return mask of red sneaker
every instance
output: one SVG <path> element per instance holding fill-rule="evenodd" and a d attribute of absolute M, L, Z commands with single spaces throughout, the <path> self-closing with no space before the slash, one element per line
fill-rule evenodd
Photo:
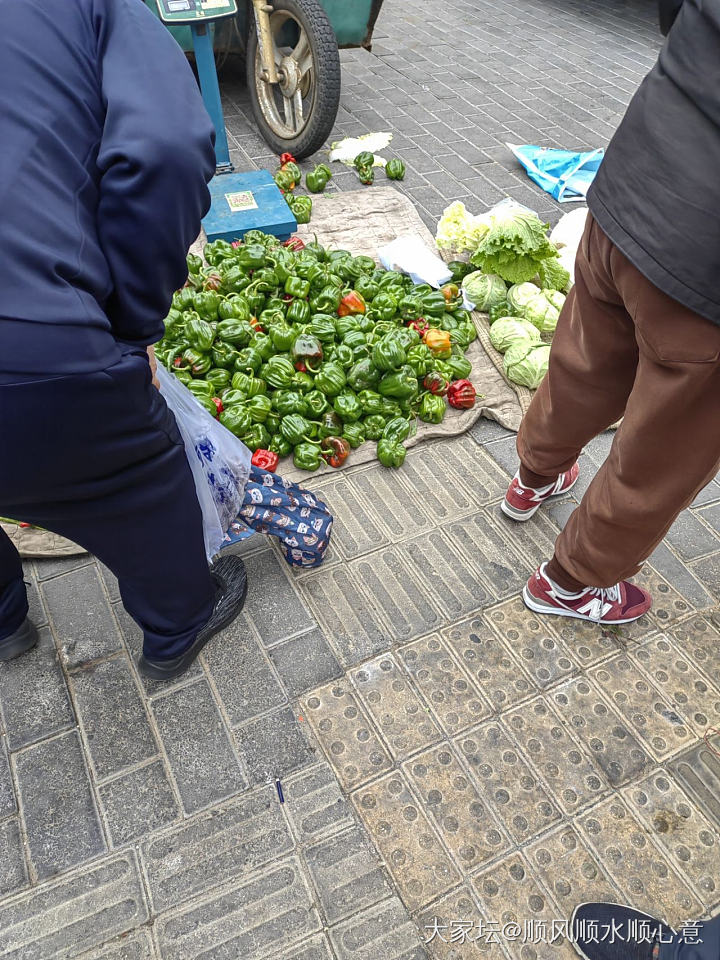
<path fill-rule="evenodd" d="M 607 588 L 588 587 L 576 594 L 568 594 L 560 591 L 545 573 L 546 564 L 542 564 L 528 582 L 523 591 L 523 599 L 527 607 L 537 613 L 575 618 L 601 624 L 620 624 L 634 621 L 647 613 L 653 603 L 649 592 L 630 582 L 624 581 Z"/>
<path fill-rule="evenodd" d="M 520 481 L 519 471 L 512 480 L 501 506 L 502 511 L 511 518 L 520 522 L 530 519 L 544 502 L 550 498 L 568 492 L 576 484 L 579 473 L 579 467 L 577 461 L 570 470 L 559 475 L 556 482 L 538 489 L 523 486 Z"/>

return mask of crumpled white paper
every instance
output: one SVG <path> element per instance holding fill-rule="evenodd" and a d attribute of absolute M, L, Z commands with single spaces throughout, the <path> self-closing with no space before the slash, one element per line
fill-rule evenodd
<path fill-rule="evenodd" d="M 434 287 L 438 288 L 450 280 L 452 275 L 443 260 L 431 251 L 418 236 L 410 235 L 399 237 L 379 250 L 378 255 L 381 262 L 386 270 L 394 270 L 405 273 L 417 284 L 426 283 Z"/>

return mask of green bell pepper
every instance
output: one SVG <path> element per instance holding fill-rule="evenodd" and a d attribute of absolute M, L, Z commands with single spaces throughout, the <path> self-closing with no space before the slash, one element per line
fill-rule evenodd
<path fill-rule="evenodd" d="M 295 389 L 299 390 L 303 393 L 307 393 L 315 389 L 316 384 L 313 378 L 309 373 L 301 371 L 297 371 L 294 377 L 292 387 Z"/>
<path fill-rule="evenodd" d="M 251 341 L 250 346 L 255 348 L 260 355 L 263 361 L 267 361 L 276 352 L 271 340 L 266 334 L 256 332 Z"/>
<path fill-rule="evenodd" d="M 249 307 L 252 316 L 256 317 L 265 308 L 266 300 L 266 294 L 255 289 L 248 288 L 245 292 L 244 295 Z"/>
<path fill-rule="evenodd" d="M 397 468 L 403 465 L 406 454 L 406 450 L 402 443 L 388 439 L 381 439 L 377 445 L 377 458 L 382 465 L 387 468 Z"/>
<path fill-rule="evenodd" d="M 401 416 L 396 416 L 387 421 L 382 435 L 383 439 L 399 442 L 406 440 L 411 433 L 412 427 L 412 423 L 408 418 Z"/>
<path fill-rule="evenodd" d="M 278 433 L 281 420 L 281 416 L 276 411 L 272 410 L 268 415 L 264 425 L 266 429 L 271 436 Z"/>
<path fill-rule="evenodd" d="M 279 458 L 283 458 L 289 455 L 292 451 L 292 446 L 278 431 L 272 438 L 268 450 L 277 454 Z"/>
<path fill-rule="evenodd" d="M 355 358 L 353 351 L 343 343 L 332 348 L 332 352 L 328 357 L 328 359 L 340 364 L 346 372 L 353 365 Z"/>
<path fill-rule="evenodd" d="M 407 363 L 413 370 L 418 379 L 424 377 L 433 366 L 433 358 L 429 349 L 422 343 L 410 349 L 407 354 Z"/>
<path fill-rule="evenodd" d="M 452 356 L 444 361 L 445 367 L 451 374 L 450 380 L 457 380 L 466 379 L 470 375 L 472 368 L 471 362 L 464 357 L 458 356 Z"/>
<path fill-rule="evenodd" d="M 325 164 L 321 164 L 316 166 L 314 170 L 306 174 L 306 185 L 308 190 L 312 193 L 319 193 L 323 192 L 332 175 L 330 168 Z"/>
<path fill-rule="evenodd" d="M 182 355 L 182 359 L 185 365 L 189 367 L 193 377 L 202 377 L 212 368 L 212 360 L 209 355 L 200 353 L 200 352 L 189 347 Z"/>
<path fill-rule="evenodd" d="M 385 417 L 390 417 L 399 415 L 400 409 L 396 402 L 381 395 L 375 391 L 371 390 L 364 390 L 359 392 L 358 397 L 365 415 L 381 415 Z"/>
<path fill-rule="evenodd" d="M 254 330 L 250 323 L 245 320 L 233 319 L 226 319 L 218 323 L 216 330 L 217 337 L 222 341 L 229 343 L 235 346 L 243 347 L 247 345 L 254 336 Z"/>
<path fill-rule="evenodd" d="M 343 317 L 335 317 L 334 320 L 336 334 L 342 341 L 347 334 L 353 332 L 359 332 L 359 318 L 364 315 L 356 314 L 349 314 Z"/>
<path fill-rule="evenodd" d="M 204 245 L 203 255 L 207 263 L 215 266 L 222 260 L 232 256 L 234 253 L 234 249 L 231 244 L 224 240 L 219 239 Z"/>
<path fill-rule="evenodd" d="M 420 344 L 420 336 L 416 328 L 409 326 L 403 326 L 398 328 L 395 334 L 396 339 L 400 342 L 405 349 L 408 350 Z"/>
<path fill-rule="evenodd" d="M 368 440 L 377 440 L 381 438 L 385 427 L 386 420 L 384 416 L 380 414 L 375 414 L 365 417 L 363 423 L 365 431 L 365 435 Z"/>
<path fill-rule="evenodd" d="M 339 436 L 343 429 L 343 424 L 340 418 L 334 410 L 328 410 L 321 415 L 318 427 L 318 436 L 321 440 L 331 436 Z"/>
<path fill-rule="evenodd" d="M 405 320 L 414 320 L 421 316 L 423 312 L 422 302 L 418 296 L 410 295 L 406 295 L 399 302 L 398 307 L 401 317 Z"/>
<path fill-rule="evenodd" d="M 243 405 L 247 399 L 247 395 L 241 391 L 231 386 L 222 390 L 221 397 L 224 407 L 228 408 L 232 406 Z"/>
<path fill-rule="evenodd" d="M 193 306 L 200 318 L 209 322 L 214 322 L 218 320 L 218 309 L 221 302 L 221 296 L 214 291 L 206 290 L 196 292 L 193 298 Z"/>
<path fill-rule="evenodd" d="M 221 300 L 218 306 L 218 316 L 221 321 L 249 321 L 250 317 L 250 310 L 246 299 L 241 294 L 231 294 Z"/>
<path fill-rule="evenodd" d="M 312 390 L 302 397 L 308 413 L 315 419 L 323 414 L 328 409 L 329 405 L 328 401 L 325 395 L 318 390 Z M 303 413 L 302 409 L 297 411 Z"/>
<path fill-rule="evenodd" d="M 233 376 L 231 382 L 233 389 L 240 390 L 248 397 L 252 397 L 266 394 L 267 390 L 267 383 L 263 380 L 241 372 L 236 372 Z"/>
<path fill-rule="evenodd" d="M 309 442 L 301 442 L 295 448 L 293 452 L 293 461 L 296 468 L 308 471 L 313 471 L 317 470 L 321 462 L 321 455 L 319 446 Z"/>
<path fill-rule="evenodd" d="M 253 423 L 250 428 L 241 438 L 243 442 L 252 452 L 258 449 L 267 449 L 270 439 L 270 435 L 264 425 L 257 423 Z"/>
<path fill-rule="evenodd" d="M 334 318 L 328 314 L 316 313 L 311 320 L 308 328 L 310 333 L 324 343 L 334 341 L 336 333 L 335 327 Z"/>
<path fill-rule="evenodd" d="M 205 379 L 194 379 L 188 384 L 188 388 L 193 395 L 197 397 L 204 396 L 211 397 L 215 394 L 213 388 L 209 382 Z"/>
<path fill-rule="evenodd" d="M 310 307 L 314 313 L 329 314 L 336 314 L 342 298 L 342 290 L 334 286 L 327 285 L 316 294 L 311 296 L 310 301 Z"/>
<path fill-rule="evenodd" d="M 446 411 L 445 397 L 428 393 L 422 398 L 418 414 L 421 420 L 428 423 L 439 424 L 444 418 Z"/>
<path fill-rule="evenodd" d="M 250 398 L 247 402 L 245 406 L 254 423 L 264 423 L 272 409 L 272 404 L 270 398 L 263 394 L 258 394 Z"/>
<path fill-rule="evenodd" d="M 218 415 L 217 408 L 212 398 L 204 394 L 195 395 L 195 400 L 212 416 L 217 419 Z"/>
<path fill-rule="evenodd" d="M 368 347 L 368 339 L 367 335 L 358 329 L 354 329 L 349 331 L 342 336 L 342 343 L 355 352 L 364 347 Z"/>
<path fill-rule="evenodd" d="M 357 361 L 352 367 L 348 373 L 348 382 L 354 391 L 359 391 L 374 388 L 380 380 L 380 373 L 369 358 L 364 358 Z"/>
<path fill-rule="evenodd" d="M 284 287 L 284 293 L 292 297 L 304 299 L 309 296 L 310 288 L 310 282 L 297 276 L 289 276 L 285 282 Z"/>
<path fill-rule="evenodd" d="M 371 303 L 380 290 L 379 285 L 368 276 L 360 276 L 355 283 L 355 288 L 358 293 L 361 294 L 367 303 Z"/>
<path fill-rule="evenodd" d="M 311 423 L 303 416 L 299 414 L 289 414 L 281 418 L 280 427 L 280 433 L 286 440 L 294 446 L 306 440 L 312 429 Z"/>
<path fill-rule="evenodd" d="M 244 270 L 248 272 L 258 270 L 264 267 L 266 263 L 266 249 L 261 243 L 244 243 L 236 252 L 236 260 L 239 266 Z"/>
<path fill-rule="evenodd" d="M 343 431 L 341 435 L 349 443 L 350 447 L 354 449 L 358 447 L 365 441 L 366 437 L 364 425 L 359 422 L 345 423 Z"/>
<path fill-rule="evenodd" d="M 386 162 L 385 170 L 386 176 L 391 180 L 397 180 L 399 181 L 404 179 L 406 170 L 404 162 L 398 158 L 393 158 Z"/>
<path fill-rule="evenodd" d="M 253 373 L 258 372 L 262 364 L 263 359 L 259 351 L 254 347 L 248 347 L 238 352 L 235 362 L 235 369 L 240 372 L 245 372 L 249 371 Z"/>
<path fill-rule="evenodd" d="M 312 211 L 312 201 L 309 196 L 288 194 L 286 200 L 298 224 L 305 224 L 310 222 Z"/>
<path fill-rule="evenodd" d="M 296 371 L 291 361 L 278 355 L 270 358 L 260 371 L 260 377 L 266 381 L 270 386 L 276 389 L 285 389 L 289 388 L 293 381 Z"/>
<path fill-rule="evenodd" d="M 218 339 L 213 345 L 211 352 L 212 362 L 215 367 L 230 370 L 235 369 L 235 365 L 239 356 L 238 351 L 231 345 Z"/>
<path fill-rule="evenodd" d="M 286 316 L 288 322 L 298 324 L 306 324 L 310 316 L 311 310 L 310 304 L 305 299 L 294 299 L 288 308 Z"/>
<path fill-rule="evenodd" d="M 216 367 L 208 371 L 206 375 L 206 379 L 212 386 L 214 390 L 214 395 L 218 396 L 221 390 L 229 386 L 231 381 L 231 374 L 229 370 L 224 368 Z"/>
<path fill-rule="evenodd" d="M 315 387 L 328 397 L 335 397 L 342 391 L 346 383 L 346 376 L 345 372 L 341 366 L 333 362 L 326 362 L 320 368 L 315 378 Z"/>
<path fill-rule="evenodd" d="M 221 287 L 224 292 L 231 296 L 239 294 L 249 286 L 251 282 L 251 278 L 237 263 L 231 264 L 226 263 L 221 269 Z"/>
<path fill-rule="evenodd" d="M 269 335 L 274 347 L 279 351 L 283 352 L 291 349 L 298 335 L 298 331 L 285 323 L 283 318 L 283 323 L 276 323 L 269 327 Z"/>
<path fill-rule="evenodd" d="M 207 353 L 210 349 L 212 345 L 214 337 L 214 331 L 210 323 L 195 314 L 185 323 L 185 337 L 188 345 L 202 353 Z"/>
<path fill-rule="evenodd" d="M 314 241 L 306 244 L 303 249 L 304 253 L 314 256 L 321 264 L 327 260 L 327 252 L 324 246 L 317 242 L 317 237 L 315 236 Z"/>
<path fill-rule="evenodd" d="M 272 405 L 281 417 L 294 413 L 307 416 L 309 408 L 305 398 L 300 392 L 289 390 L 275 391 L 272 400 Z"/>
<path fill-rule="evenodd" d="M 403 366 L 406 362 L 406 352 L 401 343 L 393 335 L 386 335 L 373 345 L 371 356 L 373 365 L 380 371 L 388 371 L 397 369 Z"/>
<path fill-rule="evenodd" d="M 442 292 L 438 290 L 432 290 L 428 293 L 424 293 L 421 297 L 421 315 L 433 317 L 442 317 L 446 311 L 446 301 Z"/>
<path fill-rule="evenodd" d="M 225 407 L 219 418 L 220 422 L 237 437 L 241 437 L 249 431 L 253 425 L 250 413 L 242 406 Z"/>
<path fill-rule="evenodd" d="M 345 390 L 336 396 L 333 401 L 333 408 L 340 418 L 346 423 L 351 423 L 360 419 L 363 413 L 363 408 L 355 392 L 349 390 Z"/>
<path fill-rule="evenodd" d="M 417 376 L 410 366 L 404 365 L 397 371 L 385 374 L 378 386 L 378 392 L 383 396 L 399 400 L 412 401 L 417 395 L 419 391 Z"/>
<path fill-rule="evenodd" d="M 189 275 L 198 275 L 202 268 L 203 262 L 201 258 L 192 254 L 187 254 L 186 261 Z"/>
<path fill-rule="evenodd" d="M 381 289 L 379 293 L 374 298 L 371 305 L 372 316 L 378 320 L 385 321 L 391 320 L 397 314 L 397 303 L 391 295 Z"/>

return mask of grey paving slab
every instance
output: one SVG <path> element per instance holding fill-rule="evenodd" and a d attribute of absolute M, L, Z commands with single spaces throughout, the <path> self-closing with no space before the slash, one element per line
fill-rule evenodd
<path fill-rule="evenodd" d="M 244 760 L 251 784 L 259 784 L 282 778 L 314 762 L 316 748 L 309 740 L 308 724 L 299 722 L 297 713 L 287 706 L 235 729 L 234 733 L 238 748 Z"/>
<path fill-rule="evenodd" d="M 106 847 L 77 731 L 70 731 L 55 738 L 38 743 L 16 754 L 14 762 L 32 869 L 39 879 L 48 878 L 103 853 Z"/>
<path fill-rule="evenodd" d="M 720 736 L 710 736 L 680 755 L 668 764 L 668 768 L 689 796 L 702 810 L 704 814 L 713 824 L 716 830 L 720 828 Z"/>
<path fill-rule="evenodd" d="M 6 896 L 17 891 L 29 883 L 22 838 L 18 819 L 14 817 L 0 822 L 0 897 Z"/>
<path fill-rule="evenodd" d="M 272 553 L 260 553 L 248 567 L 248 595 L 245 607 L 246 614 L 253 623 L 264 643 L 270 644 L 310 628 L 313 622 L 297 594 L 293 589 L 281 566 L 281 561 Z"/>
<path fill-rule="evenodd" d="M 664 540 L 658 546 L 650 557 L 651 565 L 661 576 L 675 587 L 683 597 L 688 600 L 695 609 L 700 610 L 714 605 L 716 601 L 703 584 L 691 573 L 689 569 L 672 551 Z"/>
<path fill-rule="evenodd" d="M 87 554 L 79 554 L 75 556 L 51 558 L 38 558 L 33 561 L 36 571 L 37 579 L 41 581 L 62 575 L 92 563 L 92 557 Z"/>
<path fill-rule="evenodd" d="M 41 629 L 37 646 L 21 657 L 11 661 L 0 662 L 0 701 L 9 749 L 15 750 L 67 728 L 74 726 L 75 718 L 53 640 L 49 630 Z"/>
<path fill-rule="evenodd" d="M 341 828 L 350 826 L 353 822 L 352 808 L 344 797 L 333 771 L 326 762 L 312 768 L 291 776 L 283 781 L 284 809 L 290 821 L 294 833 L 299 842 L 315 841 L 330 832 L 336 832 Z"/>
<path fill-rule="evenodd" d="M 46 625 L 48 621 L 47 614 L 44 607 L 37 584 L 34 579 L 29 581 L 26 577 L 26 590 L 29 608 L 28 616 L 31 621 L 37 628 Z"/>
<path fill-rule="evenodd" d="M 260 867 L 291 851 L 292 839 L 274 788 L 261 789 L 191 820 L 144 842 L 140 849 L 154 911 L 160 913 L 193 899 L 226 882 Z"/>
<path fill-rule="evenodd" d="M 304 857 L 313 883 L 318 893 L 322 910 L 328 924 L 335 924 L 391 895 L 393 891 L 387 874 L 379 860 L 364 830 L 356 825 L 349 829 L 308 847 L 304 851 Z"/>
<path fill-rule="evenodd" d="M 135 662 L 143 650 L 143 638 L 142 631 L 126 612 L 121 604 L 112 604 L 112 609 L 120 628 L 121 634 L 131 657 Z M 189 678 L 201 676 L 203 672 L 200 661 L 196 660 L 182 677 L 175 681 L 156 681 L 145 677 L 137 671 L 138 678 L 145 692 L 149 696 L 160 693 L 166 693 L 180 683 L 185 683 Z M 219 638 L 214 642 L 221 642 Z"/>
<path fill-rule="evenodd" d="M 181 816 L 181 809 L 172 787 L 163 763 L 158 760 L 121 775 L 98 787 L 98 794 L 108 827 L 111 844 L 116 847 L 143 838 L 148 834 L 167 826 Z"/>
<path fill-rule="evenodd" d="M 157 957 L 150 933 L 146 928 L 129 934 L 125 934 L 118 937 L 100 947 L 82 955 L 78 960 L 153 960 Z"/>
<path fill-rule="evenodd" d="M 0 738 L 0 819 L 16 812 L 17 806 L 12 779 L 6 744 L 6 738 L 3 734 Z"/>
<path fill-rule="evenodd" d="M 329 942 L 325 934 L 320 934 L 301 944 L 296 944 L 281 954 L 273 955 L 273 960 L 334 960 L 331 953 Z"/>
<path fill-rule="evenodd" d="M 285 702 L 287 697 L 245 619 L 241 618 L 229 626 L 218 640 L 206 648 L 202 656 L 231 724 L 238 724 Z"/>
<path fill-rule="evenodd" d="M 291 697 L 295 698 L 306 692 L 341 676 L 343 671 L 336 656 L 322 632 L 318 628 L 270 648 L 269 657 L 276 669 L 286 690 Z"/>
<path fill-rule="evenodd" d="M 83 727 L 90 757 L 97 778 L 102 779 L 117 773 L 124 768 L 156 756 L 158 747 L 143 703 L 126 658 L 122 657 L 89 667 L 71 676 L 71 686 L 80 721 Z"/>
<path fill-rule="evenodd" d="M 666 535 L 666 540 L 683 560 L 693 560 L 717 550 L 717 535 L 704 524 L 691 511 L 687 510 L 682 512 Z"/>
<path fill-rule="evenodd" d="M 691 571 L 704 585 L 707 589 L 716 599 L 720 599 L 720 552 L 716 552 L 702 559 L 689 564 Z"/>
<path fill-rule="evenodd" d="M 399 900 L 394 897 L 363 912 L 331 929 L 330 936 L 338 960 L 375 960 L 381 956 L 384 960 L 426 960 L 428 953 L 422 945 L 418 931 Z"/>
<path fill-rule="evenodd" d="M 152 710 L 185 811 L 189 814 L 227 798 L 245 787 L 246 782 L 230 742 L 229 736 L 206 681 L 199 680 L 152 701 Z"/>
<path fill-rule="evenodd" d="M 41 591 L 64 663 L 70 669 L 121 650 L 121 639 L 101 585 L 97 568 L 92 565 L 82 567 L 42 583 Z"/>
<path fill-rule="evenodd" d="M 118 936 L 143 925 L 149 918 L 136 859 L 132 850 L 122 854 L 108 858 L 56 881 L 45 883 L 0 904 L 0 954 L 9 960 L 50 960 L 77 956 Z M 118 960 L 122 955 L 108 955 Z M 97 958 L 107 956 L 100 951 Z"/>
<path fill-rule="evenodd" d="M 282 949 L 297 940 L 301 941 L 320 929 L 321 921 L 297 858 L 289 858 L 251 879 L 239 882 L 206 900 L 194 903 L 161 918 L 156 924 L 157 935 L 164 960 L 191 960 L 195 958 L 212 956 L 241 957 L 251 960 Z"/>

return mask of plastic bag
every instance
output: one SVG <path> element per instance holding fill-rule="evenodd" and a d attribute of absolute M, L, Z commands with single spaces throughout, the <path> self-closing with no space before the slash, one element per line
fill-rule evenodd
<path fill-rule="evenodd" d="M 242 507 L 245 489 L 249 477 L 251 457 L 249 449 L 200 405 L 189 390 L 172 374 L 158 364 L 157 375 L 163 398 L 174 415 L 184 444 L 202 513 L 205 550 L 209 562 L 216 555 L 225 542 L 225 534 Z"/>
<path fill-rule="evenodd" d="M 288 565 L 308 568 L 318 566 L 323 562 L 330 540 L 333 523 L 333 517 L 326 504 L 311 492 L 271 472 L 251 465 L 250 476 L 245 492 L 244 502 L 237 518 L 230 526 L 227 532 L 224 547 L 246 539 L 256 533 L 260 533 L 278 538 Z"/>
<path fill-rule="evenodd" d="M 506 145 L 526 169 L 530 178 L 544 190 L 560 202 L 584 200 L 598 170 L 605 152 L 601 148 L 590 152 L 578 152 L 527 145 L 518 146 L 507 143 Z"/>
<path fill-rule="evenodd" d="M 378 252 L 378 256 L 385 269 L 406 273 L 417 284 L 426 283 L 434 287 L 438 288 L 450 280 L 452 275 L 443 260 L 430 250 L 418 236 L 413 235 L 399 237 L 383 247 Z"/>

